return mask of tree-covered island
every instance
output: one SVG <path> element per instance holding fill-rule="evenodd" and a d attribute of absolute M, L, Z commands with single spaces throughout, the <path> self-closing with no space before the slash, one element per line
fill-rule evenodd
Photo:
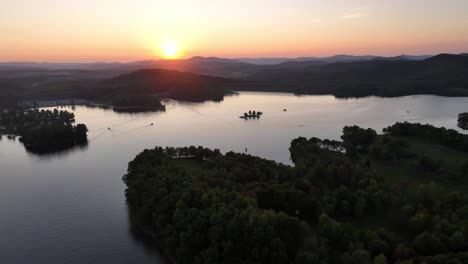
<path fill-rule="evenodd" d="M 125 194 L 132 218 L 138 227 L 153 237 L 161 251 L 174 263 L 394 263 L 417 264 L 468 263 L 468 196 L 465 191 L 468 184 L 468 137 L 453 130 L 418 124 L 398 123 L 378 134 L 373 130 L 350 126 L 343 129 L 342 141 L 299 138 L 293 140 L 289 149 L 294 166 L 288 166 L 253 156 L 229 152 L 223 155 L 219 151 L 199 147 L 173 148 L 145 150 L 129 163 L 128 172 L 123 179 L 127 186 Z"/>
<path fill-rule="evenodd" d="M 75 118 L 74 114 L 67 111 L 51 110 L 28 109 L 17 107 L 0 108 L 0 134 L 5 134 L 19 136 L 20 140 L 28 151 L 39 153 L 46 153 L 64 150 L 78 145 L 87 143 L 87 134 L 88 130 L 85 124 L 81 124 L 73 125 Z"/>
<path fill-rule="evenodd" d="M 458 116 L 458 127 L 463 128 L 461 129 L 467 130 L 468 128 L 468 113 L 466 112 L 462 113 L 461 112 Z"/>
<path fill-rule="evenodd" d="M 263 114 L 264 113 L 260 111 L 250 110 L 249 111 L 244 113 L 244 114 L 239 117 L 242 119 L 256 119 L 260 118 Z"/>

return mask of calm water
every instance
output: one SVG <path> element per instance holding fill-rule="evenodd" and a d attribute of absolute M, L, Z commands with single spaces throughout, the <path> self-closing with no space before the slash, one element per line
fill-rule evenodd
<path fill-rule="evenodd" d="M 0 142 L 0 263 L 162 263 L 157 254 L 147 249 L 144 245 L 130 230 L 124 197 L 124 186 L 121 179 L 130 160 L 145 148 L 151 148 L 157 145 L 168 146 L 202 145 L 227 151 L 232 150 L 243 153 L 247 147 L 248 153 L 289 164 L 288 146 L 293 138 L 300 136 L 338 139 L 343 126 L 355 124 L 380 130 L 384 127 L 402 120 L 432 124 L 456 129 L 456 118 L 458 113 L 468 111 L 468 98 L 451 98 L 432 96 L 412 96 L 396 98 L 369 98 L 346 100 L 338 100 L 331 96 L 308 96 L 298 97 L 290 94 L 242 93 L 236 96 L 226 97 L 223 102 L 195 104 L 172 102 L 167 102 L 167 112 L 144 114 L 119 114 L 108 110 L 77 107 L 74 111 L 78 122 L 85 122 L 90 130 L 88 147 L 48 156 L 38 156 L 27 153 L 19 142 L 4 138 Z M 237 117 L 250 109 L 263 111 L 264 115 L 258 120 L 242 120 Z"/>

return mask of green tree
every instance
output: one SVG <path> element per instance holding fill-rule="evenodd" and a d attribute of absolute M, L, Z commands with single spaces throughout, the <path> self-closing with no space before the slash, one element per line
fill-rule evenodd
<path fill-rule="evenodd" d="M 372 263 L 377 264 L 387 264 L 388 262 L 386 256 L 382 254 L 379 255 L 374 257 L 374 262 Z"/>

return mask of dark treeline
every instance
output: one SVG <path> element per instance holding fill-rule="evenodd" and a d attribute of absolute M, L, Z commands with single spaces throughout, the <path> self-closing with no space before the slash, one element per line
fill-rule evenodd
<path fill-rule="evenodd" d="M 331 94 L 342 98 L 368 96 L 372 95 L 389 97 L 420 94 L 433 94 L 447 96 L 468 96 L 468 56 L 464 55 L 441 54 L 421 61 L 406 60 L 401 58 L 391 59 L 380 58 L 366 61 L 344 62 L 321 65 L 314 62 L 297 62 L 285 64 L 280 67 L 274 67 L 263 69 L 245 78 L 250 84 L 242 84 L 237 90 L 251 90 L 283 92 L 291 92 L 299 94 Z"/>
<path fill-rule="evenodd" d="M 127 95 L 153 95 L 158 94 L 162 97 L 179 100 L 192 101 L 204 101 L 209 100 L 218 101 L 222 100 L 228 88 L 226 85 L 236 83 L 237 81 L 225 78 L 200 75 L 184 72 L 170 70 L 154 69 L 143 69 L 127 74 L 120 75 L 108 81 L 102 82 L 103 90 L 104 94 Z"/>
<path fill-rule="evenodd" d="M 457 123 L 458 121 L 458 126 L 463 129 L 467 130 L 468 128 L 468 113 L 466 112 L 464 113 L 460 113 L 458 116 Z"/>
<path fill-rule="evenodd" d="M 409 60 L 404 57 L 341 61 L 334 63 L 311 61 L 292 61 L 275 65 L 254 65 L 227 59 L 209 58 L 193 58 L 185 60 L 165 61 L 150 63 L 132 63 L 126 66 L 122 65 L 99 70 L 95 68 L 87 70 L 51 70 L 36 68 L 17 67 L 0 69 L 0 101 L 48 100 L 77 98 L 90 100 L 108 104 L 125 96 L 150 96 L 159 95 L 167 98 L 191 101 L 222 100 L 227 91 L 253 91 L 286 92 L 301 94 L 331 94 L 338 97 L 389 96 L 398 96 L 420 94 L 432 94 L 448 96 L 468 96 L 468 56 L 464 54 L 457 55 L 441 54 L 422 60 Z"/>
<path fill-rule="evenodd" d="M 296 255 L 305 233 L 306 227 L 298 218 L 270 210 L 258 210 L 252 199 L 256 188 L 265 188 L 265 184 L 270 181 L 281 183 L 285 179 L 294 177 L 290 168 L 258 158 L 229 152 L 224 156 L 215 151 L 192 147 L 176 150 L 183 156 L 196 158 L 198 152 L 206 152 L 202 170 L 195 168 L 186 170 L 179 165 L 180 159 L 172 159 L 171 149 L 157 148 L 153 150 L 146 150 L 135 158 L 129 165 L 129 173 L 123 178 L 128 187 L 126 191 L 127 202 L 134 216 L 140 224 L 144 224 L 148 230 L 158 236 L 162 248 L 179 263 L 217 263 L 221 261 L 232 262 L 247 260 L 262 262 L 284 262 Z"/>
<path fill-rule="evenodd" d="M 342 142 L 329 140 L 298 138 L 291 142 L 290 151 L 294 167 L 287 166 L 253 156 L 229 152 L 225 154 L 200 147 L 173 148 L 145 150 L 129 163 L 128 172 L 124 177 L 127 202 L 134 220 L 141 229 L 152 235 L 163 252 L 176 263 L 407 263 L 468 263 L 468 197 L 465 193 L 447 189 L 438 184 L 419 185 L 409 191 L 406 185 L 388 182 L 375 166 L 381 161 L 399 166 L 398 162 L 418 160 L 421 155 L 409 147 L 411 138 L 426 140 L 426 135 L 415 133 L 408 137 L 389 135 L 379 135 L 373 130 L 352 126 L 343 128 Z M 428 176 L 435 173 L 430 168 L 419 173 Z M 432 166 L 423 162 L 416 162 L 414 166 Z"/>
<path fill-rule="evenodd" d="M 416 137 L 435 142 L 453 148 L 464 151 L 468 151 L 468 135 L 462 134 L 453 129 L 439 128 L 433 126 L 428 124 L 415 124 L 406 122 L 402 123 L 398 122 L 392 126 L 388 127 L 383 130 L 384 133 L 395 136 Z"/>
<path fill-rule="evenodd" d="M 165 105 L 162 104 L 160 99 L 153 96 L 138 95 L 134 95 L 130 94 L 126 95 L 122 94 L 123 95 L 117 95 L 112 98 L 112 103 L 114 111 L 119 112 L 133 112 L 156 111 L 165 111 L 166 109 Z"/>
<path fill-rule="evenodd" d="M 240 118 L 247 119 L 256 118 L 260 118 L 263 114 L 263 112 L 254 110 L 249 110 L 249 111 L 244 113 Z"/>
<path fill-rule="evenodd" d="M 72 125 L 75 121 L 74 114 L 66 111 L 51 110 L 27 109 L 15 107 L 16 108 L 0 108 L 0 133 L 16 135 L 20 136 L 20 140 L 25 146 L 27 150 L 37 153 L 44 153 L 57 151 L 67 149 L 79 144 L 87 144 L 87 126 L 83 124 Z"/>
<path fill-rule="evenodd" d="M 163 110 L 159 100 L 166 98 L 198 102 L 210 100 L 215 101 L 222 101 L 230 85 L 239 81 L 231 79 L 194 74 L 194 73 L 160 69 L 147 69 L 109 72 L 93 71 L 87 72 L 70 70 L 62 77 L 62 72 L 42 70 L 33 71 L 20 68 L 10 72 L 0 70 L 0 105 L 5 105 L 11 102 L 18 102 L 40 100 L 82 99 L 101 104 L 112 104 L 119 107 L 139 107 L 152 108 L 156 110 Z"/>

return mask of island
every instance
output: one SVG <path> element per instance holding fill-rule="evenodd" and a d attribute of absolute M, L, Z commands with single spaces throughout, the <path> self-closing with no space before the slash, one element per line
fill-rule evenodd
<path fill-rule="evenodd" d="M 260 118 L 263 114 L 263 112 L 259 111 L 255 111 L 249 110 L 249 111 L 244 113 L 244 114 L 239 117 L 239 118 L 244 119 L 252 119 L 252 118 L 256 119 Z"/>
<path fill-rule="evenodd" d="M 59 111 L 58 109 L 50 110 L 28 109 L 20 107 L 4 107 L 0 109 L 0 134 L 19 136 L 20 140 L 28 151 L 39 154 L 59 151 L 68 149 L 78 145 L 87 144 L 87 134 L 88 130 L 85 124 L 72 125 L 75 121 L 74 114 L 67 111 Z"/>
<path fill-rule="evenodd" d="M 122 96 L 117 96 L 113 98 L 112 102 L 113 108 L 112 106 L 113 111 L 118 112 L 147 112 L 166 111 L 166 105 L 162 104 L 160 99 L 156 97 L 152 96 L 134 95 L 126 95 Z"/>
<path fill-rule="evenodd" d="M 250 155 L 231 152 L 226 153 L 201 147 L 165 148 L 159 147 L 145 150 L 129 163 L 128 170 L 123 179 L 127 187 L 125 194 L 132 222 L 154 242 L 160 251 L 173 263 L 401 263 L 468 263 L 468 196 L 465 190 L 468 186 L 468 136 L 451 129 L 439 128 L 424 124 L 398 123 L 384 129 L 382 134 L 355 126 L 344 127 L 341 141 L 299 137 L 291 142 L 289 149 L 293 167 Z"/>
<path fill-rule="evenodd" d="M 465 130 L 468 130 L 468 113 L 466 112 L 462 113 L 461 112 L 458 116 L 458 127 L 459 127 Z"/>

